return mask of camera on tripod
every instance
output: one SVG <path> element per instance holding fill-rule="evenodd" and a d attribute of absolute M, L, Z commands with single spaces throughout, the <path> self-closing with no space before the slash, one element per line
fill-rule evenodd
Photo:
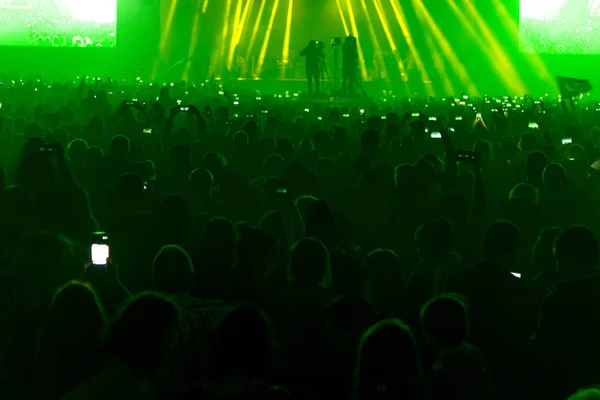
<path fill-rule="evenodd" d="M 337 47 L 342 46 L 342 38 L 340 37 L 334 37 L 330 42 L 332 46 Z"/>

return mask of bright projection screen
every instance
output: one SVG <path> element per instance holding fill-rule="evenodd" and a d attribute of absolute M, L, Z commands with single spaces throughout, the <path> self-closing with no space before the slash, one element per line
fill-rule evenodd
<path fill-rule="evenodd" d="M 600 54 L 600 0 L 520 0 L 520 42 L 521 50 L 528 53 L 569 54 L 585 55 L 590 54 Z"/>
<path fill-rule="evenodd" d="M 68 47 L 82 48 L 87 47 L 115 47 L 117 42 L 117 0 L 0 0 L 0 46 Z"/>

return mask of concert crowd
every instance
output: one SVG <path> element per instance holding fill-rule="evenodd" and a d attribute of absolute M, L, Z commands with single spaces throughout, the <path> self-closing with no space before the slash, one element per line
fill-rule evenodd
<path fill-rule="evenodd" d="M 522 50 L 529 53 L 591 55 L 600 53 L 600 33 L 598 27 L 600 20 L 598 17 L 591 17 L 591 20 L 575 21 L 564 20 L 560 18 L 546 19 L 542 20 L 536 19 L 522 18 L 520 24 L 520 37 Z"/>
<path fill-rule="evenodd" d="M 32 9 L 4 10 L 0 7 L 0 44 L 12 46 L 55 47 L 116 47 L 116 22 L 110 23 L 103 23 L 83 21 L 73 18 L 69 15 L 48 11 L 42 12 Z"/>
<path fill-rule="evenodd" d="M 14 78 L 0 86 L 0 361 L 0 397 L 8 399 L 445 399 L 597 399 L 600 380 L 600 282 L 598 228 L 600 107 L 585 98 L 561 101 L 550 96 L 423 98 L 392 94 L 337 102 L 288 92 L 265 94 L 208 81 L 201 84 L 115 81 L 95 78 L 66 82 Z M 111 253 L 98 264 L 92 250 L 100 234 Z"/>

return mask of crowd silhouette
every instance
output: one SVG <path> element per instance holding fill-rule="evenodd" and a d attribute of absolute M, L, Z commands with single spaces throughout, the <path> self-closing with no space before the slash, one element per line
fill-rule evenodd
<path fill-rule="evenodd" d="M 596 359 L 600 354 L 600 282 L 598 228 L 600 111 L 593 102 L 525 97 L 396 98 L 392 95 L 337 104 L 285 93 L 266 95 L 208 81 L 201 84 L 133 82 L 91 78 L 80 81 L 46 82 L 42 79 L 15 79 L 2 90 L 0 114 L 0 336 L 0 396 L 9 399 L 400 399 L 598 399 L 600 372 Z M 105 266 L 92 264 L 90 250 L 96 232 L 106 232 L 111 254 Z"/>

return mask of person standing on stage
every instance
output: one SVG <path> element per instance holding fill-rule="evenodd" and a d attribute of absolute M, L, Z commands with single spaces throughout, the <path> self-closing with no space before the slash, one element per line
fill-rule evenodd
<path fill-rule="evenodd" d="M 352 95 L 356 94 L 356 90 L 358 74 L 358 50 L 356 37 L 351 35 L 347 37 L 343 46 L 343 69 L 342 73 L 343 77 L 343 90 L 345 95 Z"/>
<path fill-rule="evenodd" d="M 324 52 L 322 47 L 318 45 L 318 41 L 311 40 L 305 49 L 300 52 L 300 56 L 305 57 L 305 68 L 309 95 L 313 95 L 313 81 L 315 88 L 315 93 L 318 95 L 320 91 L 320 65 L 321 61 L 324 57 Z"/>

